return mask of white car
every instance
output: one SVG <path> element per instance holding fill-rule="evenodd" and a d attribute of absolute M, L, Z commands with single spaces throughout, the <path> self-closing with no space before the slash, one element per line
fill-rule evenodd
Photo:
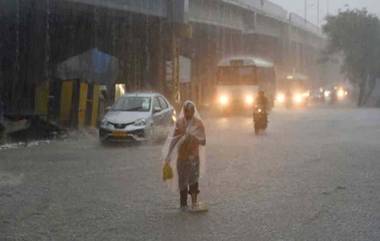
<path fill-rule="evenodd" d="M 149 140 L 168 133 L 169 126 L 172 126 L 176 119 L 175 114 L 175 110 L 165 97 L 157 93 L 132 93 L 124 95 L 117 100 L 104 117 L 99 128 L 99 136 L 101 141 L 123 141 L 127 140 L 142 141 Z"/>

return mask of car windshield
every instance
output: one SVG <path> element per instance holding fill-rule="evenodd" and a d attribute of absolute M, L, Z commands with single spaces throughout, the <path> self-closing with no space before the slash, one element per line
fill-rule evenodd
<path fill-rule="evenodd" d="M 144 112 L 148 112 L 150 109 L 151 102 L 151 98 L 149 97 L 139 97 L 135 96 L 137 97 L 123 97 L 119 98 L 113 106 L 112 109 L 113 111 L 117 111 Z"/>

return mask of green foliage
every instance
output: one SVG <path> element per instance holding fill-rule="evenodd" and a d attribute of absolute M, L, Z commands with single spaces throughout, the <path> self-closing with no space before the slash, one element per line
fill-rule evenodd
<path fill-rule="evenodd" d="M 328 47 L 327 52 L 329 55 L 338 54 L 343 54 L 344 60 L 342 70 L 354 85 L 359 86 L 359 97 L 358 104 L 363 106 L 370 95 L 376 83 L 376 78 L 380 77 L 380 21 L 376 16 L 368 13 L 366 9 L 360 10 L 356 9 L 354 10 L 346 10 L 335 16 L 328 16 L 326 25 L 323 26 L 323 31 L 328 37 Z"/>

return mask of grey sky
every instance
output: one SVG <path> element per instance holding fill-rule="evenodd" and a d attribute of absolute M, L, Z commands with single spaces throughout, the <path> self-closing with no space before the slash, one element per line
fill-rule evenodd
<path fill-rule="evenodd" d="M 365 7 L 371 12 L 376 14 L 380 16 L 380 0 L 319 0 L 320 4 L 320 21 L 321 23 L 328 10 L 332 14 L 337 13 L 338 9 L 344 9 L 346 4 L 351 8 L 361 8 Z M 289 11 L 294 12 L 304 17 L 304 6 L 305 0 L 270 0 L 273 2 L 278 4 L 282 6 Z M 308 4 L 308 20 L 314 23 L 317 23 L 317 4 L 318 0 L 307 0 Z"/>

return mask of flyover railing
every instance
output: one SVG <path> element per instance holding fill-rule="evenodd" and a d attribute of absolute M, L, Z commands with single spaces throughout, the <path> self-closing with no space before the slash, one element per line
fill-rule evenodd
<path fill-rule="evenodd" d="M 230 3 L 259 12 L 266 15 L 277 19 L 282 21 L 286 21 L 288 12 L 285 9 L 278 5 L 266 0 L 222 0 L 229 3 Z"/>
<path fill-rule="evenodd" d="M 304 19 L 304 18 L 294 13 L 290 13 L 282 7 L 268 0 L 221 0 L 221 1 L 232 4 L 237 5 L 241 7 L 246 8 L 259 13 L 286 23 L 288 23 L 293 26 L 312 33 L 317 35 L 321 35 L 321 29 L 317 26 Z"/>
<path fill-rule="evenodd" d="M 322 35 L 322 33 L 321 29 L 317 26 L 304 19 L 304 18 L 294 13 L 290 13 L 289 16 L 289 21 L 291 25 L 313 33 L 318 35 Z"/>

